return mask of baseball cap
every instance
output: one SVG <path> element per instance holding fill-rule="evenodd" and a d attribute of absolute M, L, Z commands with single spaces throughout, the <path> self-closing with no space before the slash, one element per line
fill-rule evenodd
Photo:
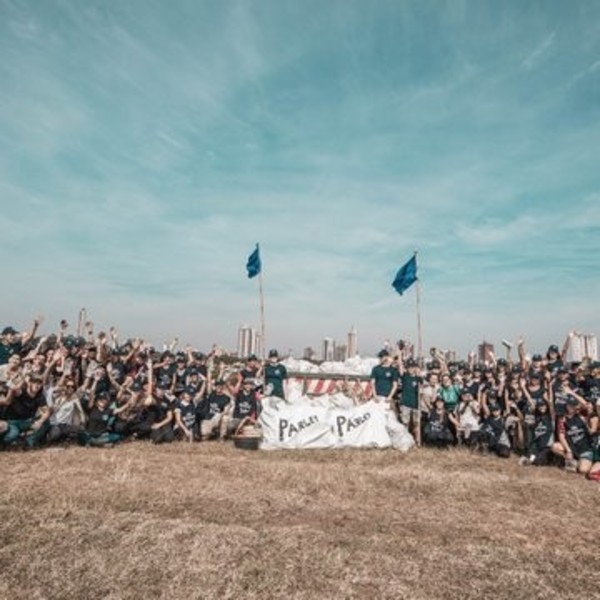
<path fill-rule="evenodd" d="M 388 350 L 384 349 L 380 350 L 377 356 L 380 358 L 387 357 L 390 355 Z"/>
<path fill-rule="evenodd" d="M 275 349 L 271 349 L 268 354 L 269 357 L 278 357 L 279 355 L 277 350 Z"/>

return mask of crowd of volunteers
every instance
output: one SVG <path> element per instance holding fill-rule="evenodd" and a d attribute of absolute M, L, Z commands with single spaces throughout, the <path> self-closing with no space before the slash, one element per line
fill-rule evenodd
<path fill-rule="evenodd" d="M 120 342 L 115 328 L 95 334 L 92 322 L 81 323 L 76 334 L 69 334 L 69 325 L 62 320 L 57 333 L 39 337 L 40 317 L 27 332 L 19 333 L 11 325 L 3 328 L 0 338 L 0 448 L 7 449 L 74 443 L 90 446 L 110 446 L 128 439 L 146 439 L 158 444 L 181 440 L 190 442 L 229 438 L 243 423 L 257 420 L 263 395 L 285 397 L 286 368 L 274 349 L 264 362 L 252 356 L 233 366 L 223 361 L 217 348 L 206 354 L 187 347 L 176 352 L 177 341 L 160 351 L 138 338 Z M 444 447 L 462 445 L 506 458 L 517 454 L 521 465 L 555 465 L 600 481 L 600 363 L 588 361 L 567 365 L 568 339 L 561 351 L 554 344 L 544 353 L 527 357 L 522 340 L 518 344 L 518 359 L 489 357 L 480 365 L 470 356 L 469 361 L 448 363 L 437 353 L 427 362 L 415 360 L 402 349 L 380 351 L 378 364 L 372 369 L 369 393 L 355 401 L 387 402 L 414 437 L 417 445 Z"/>
<path fill-rule="evenodd" d="M 379 354 L 380 364 L 373 368 L 371 377 L 376 397 L 395 406 L 400 419 L 413 435 L 418 447 L 422 444 L 443 447 L 461 444 L 477 450 L 491 452 L 502 458 L 518 455 L 521 466 L 557 465 L 600 482 L 600 363 L 587 360 L 569 365 L 565 361 L 570 337 L 561 350 L 552 344 L 545 354 L 534 354 L 528 359 L 522 339 L 518 344 L 519 358 L 514 361 L 489 355 L 484 363 L 478 365 L 471 356 L 469 361 L 447 364 L 440 354 L 422 367 L 412 358 L 382 350 Z"/>

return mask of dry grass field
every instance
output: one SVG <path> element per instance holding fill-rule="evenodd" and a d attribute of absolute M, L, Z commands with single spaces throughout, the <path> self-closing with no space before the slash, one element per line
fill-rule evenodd
<path fill-rule="evenodd" d="M 101 599 L 142 598 L 291 598 L 314 599 L 355 598 L 462 599 L 475 598 L 600 599 L 600 486 L 552 468 L 519 468 L 516 463 L 456 450 L 445 452 L 422 450 L 405 455 L 392 451 L 247 452 L 220 443 L 182 444 L 159 447 L 140 442 L 109 449 L 74 448 L 0 454 L 0 597 Z"/>

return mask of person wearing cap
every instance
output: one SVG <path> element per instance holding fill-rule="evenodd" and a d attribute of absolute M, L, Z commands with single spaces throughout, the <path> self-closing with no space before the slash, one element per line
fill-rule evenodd
<path fill-rule="evenodd" d="M 110 406 L 110 396 L 108 391 L 103 391 L 94 396 L 93 405 L 89 413 L 85 430 L 81 434 L 79 438 L 79 443 L 84 446 L 105 447 L 110 447 L 121 440 L 121 435 L 112 431 L 112 426 L 114 419 L 113 411 Z"/>
<path fill-rule="evenodd" d="M 173 407 L 166 394 L 165 386 L 155 386 L 152 359 L 148 358 L 147 382 L 143 387 L 143 391 L 138 401 L 139 411 L 130 428 L 130 432 L 136 439 L 151 439 L 155 443 L 163 443 L 172 441 L 175 437 L 172 426 L 173 418 Z"/>
<path fill-rule="evenodd" d="M 174 413 L 175 404 L 174 397 L 170 395 L 168 387 L 157 385 L 156 388 L 147 405 L 146 410 L 149 417 L 148 420 L 151 424 L 151 430 L 150 437 L 153 443 L 158 444 L 172 442 L 175 438 L 175 434 L 173 425 L 175 420 Z"/>
<path fill-rule="evenodd" d="M 446 448 L 454 442 L 454 436 L 451 430 L 451 427 L 455 429 L 458 427 L 458 422 L 453 414 L 448 412 L 445 405 L 444 400 L 441 396 L 437 396 L 434 400 L 433 405 L 426 424 L 424 428 L 424 440 L 425 444 L 434 446 L 440 448 Z"/>
<path fill-rule="evenodd" d="M 195 368 L 188 368 L 187 372 L 187 376 L 183 386 L 190 388 L 194 390 L 194 396 L 199 399 L 203 399 L 206 388 L 207 382 L 200 372 L 200 371 Z"/>
<path fill-rule="evenodd" d="M 546 353 L 545 369 L 550 373 L 552 377 L 556 376 L 557 372 L 560 368 L 564 367 L 564 361 L 560 353 L 559 349 L 557 345 L 553 344 L 554 345 L 550 345 Z"/>
<path fill-rule="evenodd" d="M 461 389 L 465 389 L 469 391 L 473 397 L 473 398 L 478 399 L 483 385 L 482 380 L 482 375 L 481 370 L 477 369 L 472 370 L 467 368 L 463 372 L 463 380 L 462 384 Z"/>
<path fill-rule="evenodd" d="M 173 387 L 181 386 L 185 387 L 187 383 L 189 372 L 186 355 L 183 353 L 178 353 L 175 358 L 175 366 L 173 370 L 171 375 L 172 377 Z"/>
<path fill-rule="evenodd" d="M 422 379 L 421 379 L 417 362 L 412 359 L 408 359 L 405 364 L 400 358 L 397 363 L 399 367 L 401 386 L 399 409 L 400 415 L 400 419 L 405 426 L 414 436 L 417 447 L 421 447 L 421 410 L 419 404 L 419 390 Z"/>
<path fill-rule="evenodd" d="M 263 369 L 256 355 L 253 354 L 247 357 L 244 367 L 240 370 L 240 381 L 242 382 L 246 379 L 250 379 L 259 380 L 262 376 L 262 371 Z"/>
<path fill-rule="evenodd" d="M 220 437 L 222 439 L 234 433 L 243 421 L 248 420 L 255 422 L 258 415 L 258 395 L 256 390 L 254 377 L 246 377 L 240 384 L 238 383 L 234 389 L 234 401 L 232 409 L 224 412 L 220 428 Z"/>
<path fill-rule="evenodd" d="M 522 466 L 534 465 L 535 466 L 543 466 L 549 464 L 552 447 L 554 443 L 554 420 L 549 410 L 549 405 L 545 402 L 541 402 L 535 406 L 534 413 L 534 423 L 532 429 L 532 435 L 525 448 L 523 455 L 518 462 Z"/>
<path fill-rule="evenodd" d="M 586 475 L 590 472 L 594 463 L 594 451 L 592 435 L 590 431 L 586 413 L 587 407 L 584 399 L 576 394 L 571 393 L 567 399 L 565 415 L 558 420 L 557 433 L 558 441 L 552 445 L 552 452 L 565 460 L 565 470 L 576 472 Z"/>
<path fill-rule="evenodd" d="M 126 376 L 126 367 L 123 361 L 124 350 L 117 347 L 112 352 L 106 369 L 107 375 L 112 386 L 118 389 L 124 383 Z"/>
<path fill-rule="evenodd" d="M 24 347 L 30 340 L 34 338 L 38 328 L 42 321 L 42 316 L 34 318 L 32 328 L 29 332 L 21 333 L 17 332 L 12 326 L 8 326 L 4 327 L 0 335 L 0 365 L 6 364 L 10 356 L 22 353 Z"/>
<path fill-rule="evenodd" d="M 274 396 L 285 399 L 285 382 L 288 376 L 286 367 L 280 362 L 279 355 L 276 349 L 271 349 L 268 354 L 268 361 L 264 367 L 265 389 L 265 395 Z M 266 391 L 270 389 L 270 393 Z"/>
<path fill-rule="evenodd" d="M 501 458 L 509 458 L 511 451 L 510 441 L 506 431 L 504 419 L 502 413 L 502 408 L 496 399 L 491 399 L 488 395 L 488 401 L 482 404 L 482 410 L 484 418 L 480 429 L 482 441 L 489 451 L 494 453 Z"/>
<path fill-rule="evenodd" d="M 246 362 L 244 366 L 238 374 L 238 381 L 241 386 L 246 379 L 254 379 L 257 390 L 260 387 L 263 374 L 263 368 L 255 355 L 250 355 L 246 360 Z"/>
<path fill-rule="evenodd" d="M 540 375 L 535 374 L 531 374 L 528 380 L 521 378 L 519 382 L 519 389 L 514 392 L 514 400 L 520 413 L 520 445 L 526 453 L 532 454 L 530 450 L 534 440 L 534 430 L 536 426 L 536 413 L 537 409 L 540 405 L 544 405 L 548 408 L 547 415 L 552 416 L 554 412 L 554 408 L 551 404 L 549 393 L 544 388 L 540 379 Z"/>
<path fill-rule="evenodd" d="M 390 409 L 393 409 L 393 399 L 398 388 L 399 370 L 393 365 L 393 361 L 387 349 L 382 349 L 378 354 L 380 363 L 372 368 L 370 377 L 371 381 L 371 393 L 376 402 L 387 402 Z"/>
<path fill-rule="evenodd" d="M 41 443 L 46 435 L 49 425 L 50 410 L 47 404 L 43 389 L 43 380 L 37 376 L 32 376 L 17 386 L 10 387 L 8 394 L 0 401 L 5 408 L 4 415 L 6 422 L 6 430 L 1 440 L 3 444 L 10 445 L 23 438 L 27 447 L 31 448 Z"/>
<path fill-rule="evenodd" d="M 199 438 L 199 434 L 197 414 L 198 408 L 194 402 L 192 390 L 185 389 L 180 394 L 174 405 L 174 421 L 175 419 L 174 432 L 175 438 L 181 440 L 185 440 L 189 442 L 194 442 Z"/>
<path fill-rule="evenodd" d="M 553 413 L 557 419 L 565 416 L 567 411 L 566 407 L 570 396 L 575 391 L 571 389 L 569 378 L 569 372 L 564 368 L 560 368 L 557 372 L 556 380 L 554 380 L 548 388 L 548 393 L 553 409 Z"/>
<path fill-rule="evenodd" d="M 201 403 L 198 410 L 198 414 L 200 421 L 200 430 L 201 440 L 207 440 L 217 435 L 221 435 L 221 423 L 225 413 L 232 403 L 232 399 L 230 395 L 228 386 L 224 380 L 218 379 L 215 383 L 215 387 Z"/>

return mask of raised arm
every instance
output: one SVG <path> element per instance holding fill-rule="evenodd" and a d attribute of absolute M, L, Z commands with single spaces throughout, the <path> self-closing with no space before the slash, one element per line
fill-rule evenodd
<path fill-rule="evenodd" d="M 21 337 L 21 341 L 24 346 L 28 342 L 35 337 L 37 331 L 44 319 L 42 315 L 38 315 L 33 321 L 30 331 L 23 333 Z"/>

